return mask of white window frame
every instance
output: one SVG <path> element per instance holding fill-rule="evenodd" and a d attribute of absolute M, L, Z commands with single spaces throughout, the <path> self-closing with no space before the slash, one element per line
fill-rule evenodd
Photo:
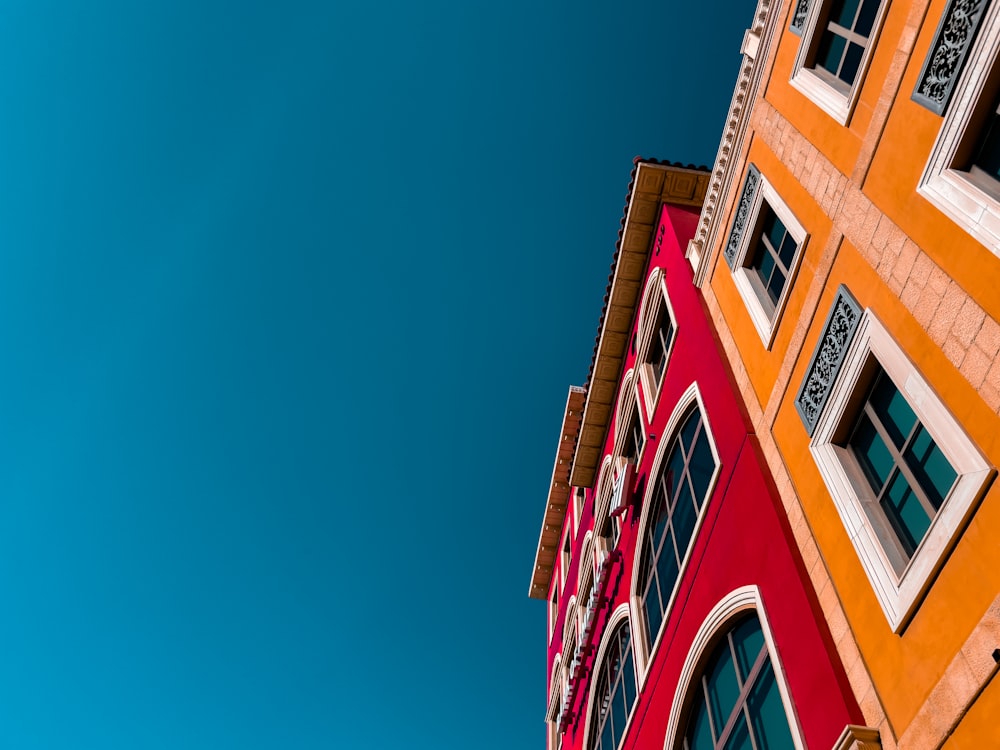
<path fill-rule="evenodd" d="M 639 377 L 643 390 L 647 423 L 652 421 L 659 399 L 663 381 L 670 366 L 670 359 L 678 334 L 678 323 L 671 304 L 666 284 L 665 275 L 661 268 L 656 268 L 650 274 L 647 281 L 639 316 L 638 327 L 640 342 L 637 358 Z M 664 355 L 667 363 L 661 378 L 657 381 L 651 364 L 646 361 L 653 338 L 658 333 L 655 325 L 661 310 L 668 316 L 672 327 L 672 334 Z"/>
<path fill-rule="evenodd" d="M 629 603 L 631 608 L 632 638 L 638 676 L 638 689 L 642 691 L 648 678 L 651 666 L 658 651 L 667 622 L 672 612 L 678 588 L 685 575 L 693 549 L 723 466 L 698 384 L 694 381 L 679 399 L 668 421 L 654 461 L 650 470 L 636 536 L 636 558 L 632 568 Z M 644 605 L 639 587 L 640 559 L 643 542 L 650 519 L 651 500 L 656 487 L 656 478 L 671 446 L 693 405 L 698 409 L 715 462 L 715 469 L 707 487 L 705 498 L 695 522 L 690 543 L 678 568 L 677 580 L 664 610 L 662 622 L 658 634 L 647 633 L 646 619 L 641 609 Z"/>
<path fill-rule="evenodd" d="M 548 641 L 551 642 L 555 632 L 555 628 L 558 617 L 558 610 L 560 594 L 557 577 L 553 576 L 550 595 L 547 601 L 549 615 L 548 630 Z"/>
<path fill-rule="evenodd" d="M 801 262 L 809 235 L 791 210 L 767 180 L 760 172 L 759 182 L 748 216 L 752 217 L 741 235 L 732 266 L 734 282 L 747 308 L 754 326 L 765 348 L 770 349 Z M 759 225 L 762 209 L 765 203 L 781 221 L 797 244 L 796 253 L 789 267 L 785 285 L 772 313 L 766 310 L 758 295 L 753 277 L 756 271 L 746 266 L 760 239 Z"/>
<path fill-rule="evenodd" d="M 648 425 L 640 408 L 634 368 L 623 375 L 621 389 L 615 415 L 614 446 L 614 457 L 621 457 L 624 442 L 629 437 L 627 430 L 634 412 L 639 421 L 639 425 L 643 438 L 642 446 L 633 460 L 636 466 L 639 465 L 649 442 L 648 431 Z"/>
<path fill-rule="evenodd" d="M 883 612 L 894 632 L 901 633 L 983 493 L 994 471 L 872 311 L 866 308 L 823 411 L 819 416 L 810 445 L 811 452 Z M 905 568 L 898 575 L 878 529 L 866 512 L 867 490 L 859 482 L 847 449 L 836 444 L 835 439 L 856 416 L 858 393 L 866 391 L 873 359 L 893 382 L 958 475 L 952 488 Z"/>
<path fill-rule="evenodd" d="M 675 750 L 681 747 L 683 735 L 679 736 L 682 719 L 686 718 L 691 703 L 687 698 L 692 688 L 692 682 L 712 648 L 716 645 L 718 634 L 726 629 L 737 615 L 745 611 L 753 611 L 760 623 L 775 676 L 775 681 L 781 697 L 791 736 L 797 750 L 805 750 L 806 746 L 788 686 L 785 671 L 777 650 L 768 618 L 759 589 L 755 584 L 736 589 L 716 604 L 700 627 L 690 648 L 677 683 L 674 699 L 671 705 L 664 749 Z"/>
<path fill-rule="evenodd" d="M 1000 256 L 1000 202 L 976 184 L 976 180 L 969 172 L 956 168 L 959 149 L 978 134 L 968 132 L 1000 55 L 1000 3 L 991 3 L 986 10 L 977 35 L 952 94 L 940 131 L 918 185 L 917 192 L 996 255 Z"/>
<path fill-rule="evenodd" d="M 790 84 L 812 101 L 841 125 L 847 125 L 852 117 L 890 2 L 882 0 L 873 25 L 854 83 L 846 94 L 831 84 L 822 73 L 817 72 L 812 61 L 824 29 L 818 26 L 831 0 L 811 0 L 798 51 L 794 62 Z"/>
<path fill-rule="evenodd" d="M 590 748 L 590 728 L 595 698 L 595 690 L 598 674 L 604 663 L 611 636 L 617 629 L 622 620 L 626 620 L 629 626 L 633 668 L 636 672 L 636 696 L 630 709 L 621 738 L 622 745 L 628 736 L 641 696 L 641 687 L 639 687 L 639 675 L 635 635 L 634 621 L 630 616 L 629 608 L 627 603 L 622 603 L 610 615 L 601 635 L 600 644 L 593 659 L 593 670 L 588 680 L 588 685 L 583 740 L 582 747 L 586 749 Z"/>
<path fill-rule="evenodd" d="M 572 558 L 573 536 L 571 524 L 567 524 L 559 548 L 560 576 L 560 589 L 565 590 L 566 583 Z"/>

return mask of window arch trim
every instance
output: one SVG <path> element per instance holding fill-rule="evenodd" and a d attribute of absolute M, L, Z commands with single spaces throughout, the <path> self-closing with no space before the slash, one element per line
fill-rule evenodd
<path fill-rule="evenodd" d="M 553 660 L 553 665 L 550 673 L 548 690 L 549 694 L 545 720 L 550 723 L 558 720 L 558 712 L 561 694 L 560 686 L 562 681 L 561 668 L 562 655 L 561 652 L 556 654 Z"/>
<path fill-rule="evenodd" d="M 629 600 L 633 615 L 633 649 L 635 653 L 640 690 L 644 687 L 655 655 L 659 647 L 668 617 L 672 611 L 678 586 L 686 573 L 694 543 L 698 536 L 711 498 L 716 487 L 722 466 L 713 432 L 698 385 L 696 380 L 686 390 L 678 400 L 669 418 L 649 474 L 650 479 L 645 489 L 637 531 L 638 555 L 632 569 Z M 663 620 L 658 633 L 652 634 L 646 632 L 645 618 L 642 614 L 642 594 L 639 590 L 642 549 L 650 519 L 653 496 L 661 470 L 686 418 L 692 412 L 692 407 L 698 410 L 716 464 L 706 490 L 705 497 L 695 522 L 690 541 L 678 568 L 677 579 L 663 613 Z"/>
<path fill-rule="evenodd" d="M 567 605 L 563 630 L 562 645 L 564 651 L 571 636 L 576 634 L 576 628 L 577 612 L 576 614 L 577 598 L 575 594 L 570 597 Z"/>
<path fill-rule="evenodd" d="M 734 589 L 715 605 L 701 625 L 694 638 L 682 668 L 671 707 L 665 741 L 664 750 L 675 750 L 679 749 L 681 722 L 687 715 L 691 706 L 690 694 L 694 680 L 717 644 L 719 636 L 726 632 L 726 627 L 741 613 L 752 611 L 757 617 L 763 633 L 791 736 L 797 750 L 806 750 L 801 730 L 788 687 L 784 667 L 778 655 L 769 621 L 759 588 L 754 584 Z"/>
<path fill-rule="evenodd" d="M 655 268 L 648 277 L 640 309 L 638 327 L 639 343 L 636 369 L 639 375 L 638 379 L 642 386 L 647 423 L 651 421 L 659 400 L 666 369 L 669 368 L 669 362 L 678 333 L 678 322 L 669 297 L 665 275 L 661 268 Z M 663 373 L 657 381 L 651 364 L 645 362 L 656 331 L 655 326 L 661 310 L 669 318 L 672 330 L 663 355 L 666 362 Z"/>
<path fill-rule="evenodd" d="M 615 412 L 613 456 L 618 457 L 625 456 L 638 465 L 642 457 L 648 442 L 646 438 L 646 422 L 639 403 L 636 373 L 638 371 L 633 367 L 626 372 L 621 381 L 621 386 Z M 631 436 L 627 433 L 632 429 L 633 416 L 638 420 L 637 428 L 642 438 L 642 444 L 637 448 L 635 456 L 627 456 L 623 451 L 626 441 Z"/>
<path fill-rule="evenodd" d="M 593 529 L 597 531 L 608 514 L 613 483 L 613 469 L 614 463 L 613 456 L 609 454 L 604 459 L 598 473 L 598 480 L 595 486 Z"/>
<path fill-rule="evenodd" d="M 622 735 L 622 739 L 628 736 L 639 700 L 638 675 L 635 644 L 635 633 L 628 603 L 621 603 L 610 615 L 601 636 L 600 644 L 594 658 L 594 668 L 590 676 L 587 691 L 587 699 L 582 747 L 586 750 L 590 750 L 592 740 L 591 733 L 591 722 L 595 699 L 595 691 L 599 674 L 604 665 L 604 660 L 611 642 L 623 620 L 628 624 L 630 632 L 630 644 L 632 651 L 633 668 L 636 672 L 636 685 L 637 693 L 628 714 Z"/>

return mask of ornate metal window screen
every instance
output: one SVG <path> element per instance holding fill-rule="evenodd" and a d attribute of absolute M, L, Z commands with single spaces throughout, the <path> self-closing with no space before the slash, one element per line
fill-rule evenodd
<path fill-rule="evenodd" d="M 928 53 L 911 99 L 939 115 L 944 114 L 958 78 L 974 41 L 985 11 L 989 4 L 989 0 L 950 0 L 938 25 L 934 41 Z"/>
<path fill-rule="evenodd" d="M 833 304 L 825 322 L 823 332 L 818 342 L 807 369 L 805 378 L 795 399 L 795 406 L 810 437 L 815 430 L 818 419 L 823 410 L 860 322 L 862 310 L 845 285 L 840 285 Z"/>
<path fill-rule="evenodd" d="M 751 211 L 760 181 L 760 172 L 753 164 L 749 164 L 740 200 L 737 209 L 729 239 L 724 252 L 725 258 L 729 267 L 733 268 L 737 251 L 740 245 L 742 236 L 747 227 Z"/>
<path fill-rule="evenodd" d="M 809 9 L 809 0 L 797 0 L 789 27 L 790 31 L 800 36 L 803 34 L 806 19 Z"/>

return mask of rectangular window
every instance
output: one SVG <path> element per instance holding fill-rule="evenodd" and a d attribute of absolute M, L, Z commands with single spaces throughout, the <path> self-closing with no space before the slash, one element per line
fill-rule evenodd
<path fill-rule="evenodd" d="M 957 478 L 956 472 L 891 379 L 879 367 L 870 391 L 861 408 L 846 446 L 856 461 L 873 499 L 871 511 L 880 513 L 887 522 L 882 536 L 884 543 L 895 546 L 896 571 L 898 575 L 913 556 Z"/>
<path fill-rule="evenodd" d="M 1000 108 L 1000 46 L 996 41 L 1000 36 L 1000 3 L 989 4 L 970 17 L 961 3 L 950 3 L 940 25 L 939 36 L 931 50 L 914 99 L 944 114 L 940 131 L 918 186 L 919 193 L 996 255 L 1000 255 Z M 939 59 L 951 64 L 938 64 Z"/>
<path fill-rule="evenodd" d="M 627 459 L 636 463 L 644 445 L 645 437 L 642 425 L 641 417 L 637 408 L 633 408 L 630 417 L 625 434 L 625 440 L 622 446 L 621 455 Z"/>
<path fill-rule="evenodd" d="M 770 347 L 797 271 L 807 238 L 805 230 L 764 176 L 751 164 L 747 180 L 737 213 L 749 217 L 744 227 L 735 222 L 730 242 L 732 248 L 730 264 L 733 270 L 734 282 L 746 305 L 751 318 L 765 347 Z"/>
<path fill-rule="evenodd" d="M 794 64 L 791 84 L 843 125 L 848 123 L 856 102 L 871 55 L 874 41 L 889 3 L 882 0 L 812 0 L 804 24 L 800 48 Z"/>
<path fill-rule="evenodd" d="M 663 270 L 658 268 L 651 273 L 647 283 L 639 313 L 638 334 L 640 344 L 637 364 L 637 368 L 645 397 L 644 401 L 647 418 L 651 419 L 656 407 L 677 332 L 677 325 L 667 292 Z"/>
<path fill-rule="evenodd" d="M 560 559 L 560 575 L 561 587 L 565 588 L 566 581 L 571 561 L 571 544 L 572 540 L 569 527 L 567 527 L 562 548 Z"/>
<path fill-rule="evenodd" d="M 846 94 L 854 84 L 872 31 L 879 7 L 879 0 L 834 0 L 830 7 L 820 39 L 815 58 L 816 69 L 828 75 L 828 81 Z"/>
<path fill-rule="evenodd" d="M 885 616 L 895 631 L 900 633 L 949 553 L 971 511 L 995 473 L 955 419 L 872 312 L 864 310 L 853 339 L 838 343 L 847 352 L 817 416 L 810 449 Z M 822 334 L 813 361 L 829 362 L 833 353 L 820 351 L 835 338 Z"/>

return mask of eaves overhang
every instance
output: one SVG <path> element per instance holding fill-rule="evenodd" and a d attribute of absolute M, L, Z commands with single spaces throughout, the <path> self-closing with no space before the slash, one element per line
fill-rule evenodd
<path fill-rule="evenodd" d="M 571 385 L 568 395 L 541 529 L 534 564 L 529 592 L 530 598 L 547 599 L 549 586 L 555 562 L 561 531 L 570 502 L 572 493 L 569 481 L 569 474 L 585 399 L 585 389 Z"/>
<path fill-rule="evenodd" d="M 640 300 L 654 234 L 658 222 L 661 207 L 664 203 L 699 208 L 703 205 L 711 174 L 707 168 L 643 159 L 636 157 L 613 261 L 586 388 L 586 398 L 569 480 L 572 486 L 592 487 L 614 409 L 614 402 L 628 348 L 631 331 Z"/>

